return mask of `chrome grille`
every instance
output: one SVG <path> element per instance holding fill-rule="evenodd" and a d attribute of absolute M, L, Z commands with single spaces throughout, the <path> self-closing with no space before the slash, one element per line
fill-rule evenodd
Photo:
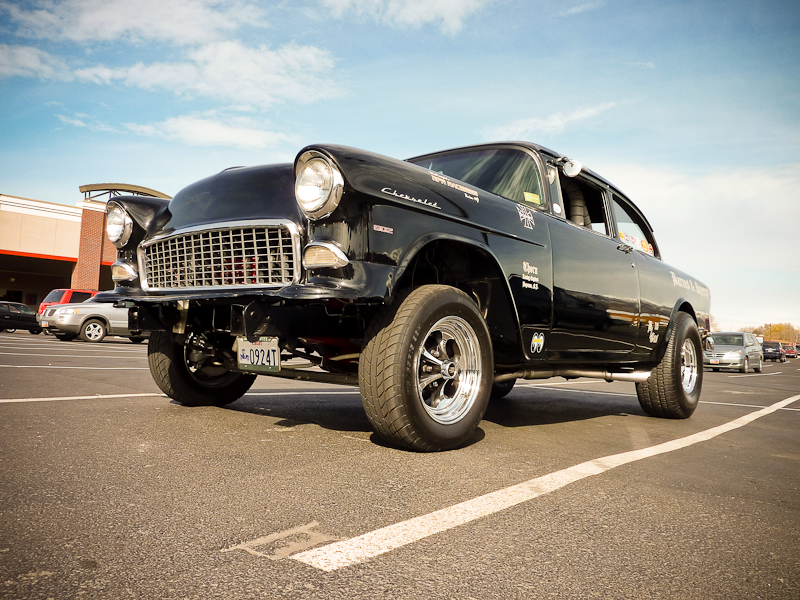
<path fill-rule="evenodd" d="M 143 257 L 142 264 L 147 288 L 156 290 L 284 285 L 295 281 L 296 265 L 293 237 L 289 228 L 283 225 L 258 225 L 196 231 L 177 235 L 144 244 L 142 248 Z"/>

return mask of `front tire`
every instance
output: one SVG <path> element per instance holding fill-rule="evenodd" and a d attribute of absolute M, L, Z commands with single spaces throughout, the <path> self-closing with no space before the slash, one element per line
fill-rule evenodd
<path fill-rule="evenodd" d="M 186 406 L 224 406 L 238 399 L 248 391 L 256 379 L 256 375 L 242 374 L 228 371 L 218 375 L 219 367 L 204 367 L 188 360 L 185 345 L 174 343 L 170 332 L 162 331 L 153 331 L 148 340 L 148 364 L 154 381 L 167 396 Z"/>
<path fill-rule="evenodd" d="M 666 418 L 688 418 L 696 410 L 702 386 L 703 370 L 699 361 L 702 356 L 702 344 L 696 324 L 692 317 L 686 313 L 680 311 L 676 317 L 664 357 L 646 382 L 636 384 L 637 395 L 641 406 L 647 415 Z"/>
<path fill-rule="evenodd" d="M 107 336 L 107 329 L 104 323 L 95 319 L 91 319 L 84 324 L 81 328 L 80 335 L 81 339 L 87 342 L 100 342 Z"/>
<path fill-rule="evenodd" d="M 473 300 L 456 288 L 440 285 L 426 285 L 401 293 L 392 304 L 380 310 L 369 326 L 359 364 L 359 378 L 362 400 L 367 416 L 376 432 L 391 443 L 418 451 L 438 451 L 456 448 L 465 444 L 475 431 L 486 409 L 492 387 L 493 371 L 493 354 L 487 325 Z"/>
<path fill-rule="evenodd" d="M 748 373 L 749 371 L 749 358 L 745 356 L 743 365 L 740 369 L 740 372 L 744 373 Z"/>

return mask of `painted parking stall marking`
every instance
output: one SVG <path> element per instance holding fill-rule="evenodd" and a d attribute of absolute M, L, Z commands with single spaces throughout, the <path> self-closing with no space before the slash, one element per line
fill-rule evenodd
<path fill-rule="evenodd" d="M 21 368 L 44 369 L 66 369 L 89 370 L 149 370 L 149 367 L 104 367 L 82 366 L 68 366 L 46 365 L 4 365 L 0 364 L 0 368 Z"/>
<path fill-rule="evenodd" d="M 349 539 L 291 555 L 290 558 L 321 570 L 329 572 L 360 563 L 398 548 L 547 494 L 588 477 L 600 474 L 623 465 L 680 449 L 708 440 L 746 425 L 762 417 L 777 411 L 800 399 L 799 394 L 724 424 L 695 434 L 650 447 L 595 459 L 445 508 L 437 511 L 398 523 Z"/>
<path fill-rule="evenodd" d="M 0 404 L 5 403 L 45 402 L 71 400 L 87 400 L 121 398 L 146 397 L 167 397 L 162 393 L 137 393 L 133 394 L 117 394 L 95 395 L 60 397 L 21 398 L 17 399 L 0 399 Z"/>

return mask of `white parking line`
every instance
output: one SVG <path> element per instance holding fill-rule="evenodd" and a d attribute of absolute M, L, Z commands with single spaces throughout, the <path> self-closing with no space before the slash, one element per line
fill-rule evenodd
<path fill-rule="evenodd" d="M 302 391 L 262 392 L 247 392 L 244 396 L 285 396 L 308 395 L 331 395 L 354 394 L 361 394 L 358 390 L 351 391 L 344 389 L 341 391 Z"/>
<path fill-rule="evenodd" d="M 732 375 L 728 377 L 730 378 L 745 377 L 752 377 L 771 376 L 783 373 L 781 372 L 776 372 L 772 373 L 760 373 L 741 375 Z"/>
<path fill-rule="evenodd" d="M 37 402 L 45 402 L 69 400 L 105 399 L 115 398 L 142 397 L 167 397 L 161 393 L 140 393 L 138 394 L 119 394 L 97 395 L 81 396 L 59 397 L 28 398 L 14 399 L 0 399 L 0 403 L 14 403 Z"/>
<path fill-rule="evenodd" d="M 758 408 L 760 409 L 765 407 L 758 405 L 749 405 L 734 403 L 730 403 L 707 401 L 700 401 L 700 403 L 717 405 L 730 406 L 749 408 Z M 800 412 L 800 408 L 789 408 L 785 407 L 778 410 L 789 411 L 795 411 Z"/>
<path fill-rule="evenodd" d="M 124 353 L 128 354 L 135 353 L 146 353 L 146 346 L 135 346 L 132 344 L 126 347 L 109 344 L 83 343 L 70 344 L 65 342 L 61 342 L 56 344 L 41 343 L 37 345 L 31 344 L 0 344 L 0 349 L 7 350 L 20 350 L 31 351 L 35 350 L 66 351 L 72 351 L 79 350 L 84 352 L 111 353 Z"/>
<path fill-rule="evenodd" d="M 744 426 L 759 418 L 772 413 L 799 399 L 797 395 L 719 426 L 682 438 L 647 448 L 608 456 L 592 460 L 457 504 L 437 511 L 379 529 L 354 538 L 291 555 L 290 558 L 327 572 L 359 563 L 414 542 L 498 512 L 554 491 L 580 480 L 632 462 L 684 448 L 713 438 L 730 431 Z"/>
<path fill-rule="evenodd" d="M 149 370 L 149 367 L 143 367 L 139 368 L 135 367 L 100 367 L 78 366 L 64 366 L 42 365 L 0 365 L 0 368 L 42 368 L 46 369 L 50 368 L 55 369 L 75 369 L 98 370 Z"/>
<path fill-rule="evenodd" d="M 637 396 L 634 394 L 630 394 L 611 392 L 606 392 L 590 390 L 566 390 L 580 394 L 593 394 L 602 395 L 621 396 L 630 398 Z M 554 388 L 550 388 L 545 386 L 540 385 L 535 387 L 542 389 L 550 389 L 553 391 L 558 391 L 563 392 L 564 390 Z M 534 387 L 532 386 L 519 386 L 522 387 Z"/>
<path fill-rule="evenodd" d="M 104 358 L 117 360 L 122 357 L 116 356 L 88 355 L 77 355 L 68 353 L 66 354 L 51 354 L 29 353 L 14 353 L 0 352 L 0 355 L 23 356 L 53 357 L 66 358 Z M 146 356 L 130 356 L 124 358 L 131 359 L 146 359 Z"/>

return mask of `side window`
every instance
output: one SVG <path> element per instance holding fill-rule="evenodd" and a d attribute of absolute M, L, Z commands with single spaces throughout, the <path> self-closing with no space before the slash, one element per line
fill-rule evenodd
<path fill-rule="evenodd" d="M 78 303 L 83 302 L 91 297 L 91 293 L 85 292 L 73 292 L 69 300 L 70 303 Z"/>
<path fill-rule="evenodd" d="M 655 253 L 652 236 L 646 231 L 646 227 L 640 221 L 634 212 L 629 210 L 619 197 L 612 195 L 612 205 L 617 226 L 619 237 L 622 242 L 636 249 L 655 257 Z"/>
<path fill-rule="evenodd" d="M 603 190 L 580 177 L 569 178 L 559 173 L 561 192 L 564 206 L 565 218 L 575 224 L 610 237 L 604 199 Z"/>
<path fill-rule="evenodd" d="M 520 150 L 505 148 L 497 148 L 449 154 L 410 161 L 435 173 L 441 173 L 492 193 L 529 206 L 542 207 L 545 203 L 538 166 L 535 160 L 528 154 Z"/>
<path fill-rule="evenodd" d="M 9 312 L 8 305 L 2 304 L 0 304 L 0 312 L 5 313 Z"/>

